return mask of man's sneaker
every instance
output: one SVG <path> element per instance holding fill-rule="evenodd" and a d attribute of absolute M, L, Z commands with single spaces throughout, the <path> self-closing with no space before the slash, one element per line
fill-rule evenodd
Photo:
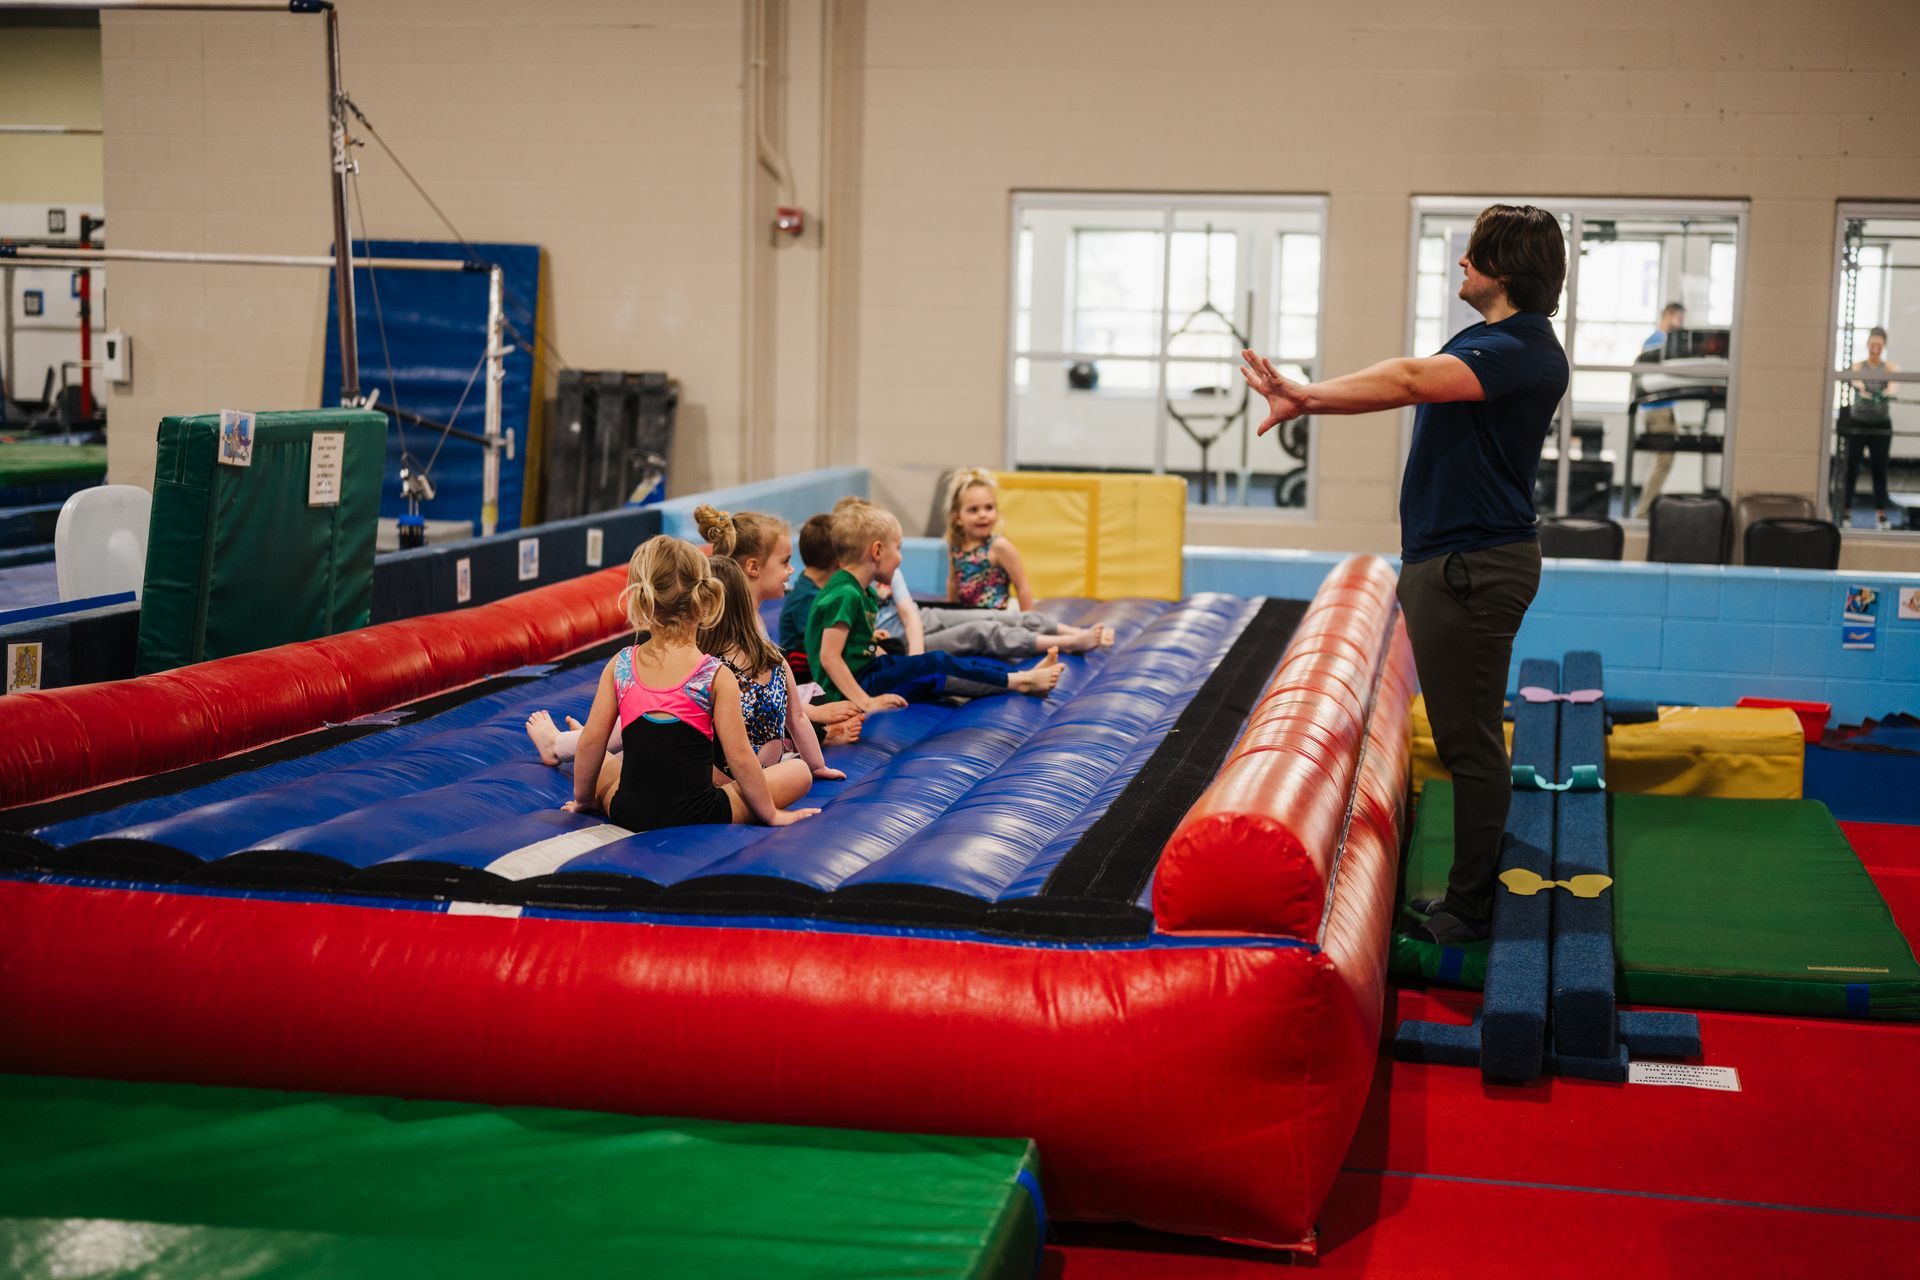
<path fill-rule="evenodd" d="M 1443 910 L 1433 914 L 1425 924 L 1411 931 L 1410 935 L 1415 941 L 1444 946 L 1455 946 L 1486 939 L 1490 935 L 1487 929 L 1470 925 Z"/>
<path fill-rule="evenodd" d="M 1876 514 L 1876 530 L 1890 530 L 1892 526 L 1888 517 L 1883 511 Z"/>
<path fill-rule="evenodd" d="M 1409 900 L 1407 904 L 1408 908 L 1418 914 L 1425 916 L 1431 916 L 1442 907 L 1445 899 L 1445 894 L 1427 898 L 1418 898 Z"/>

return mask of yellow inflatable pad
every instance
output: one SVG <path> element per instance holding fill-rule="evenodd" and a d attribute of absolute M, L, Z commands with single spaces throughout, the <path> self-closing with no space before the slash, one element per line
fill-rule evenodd
<path fill-rule="evenodd" d="M 1608 737 L 1607 785 L 1610 790 L 1636 794 L 1763 799 L 1801 799 L 1805 743 L 1799 721 L 1791 711 L 1777 708 L 1727 708 L 1661 707 L 1658 721 L 1615 726 Z M 1416 795 L 1427 780 L 1451 778 L 1439 762 L 1422 694 L 1416 695 L 1411 705 L 1412 773 Z M 1510 749 L 1512 725 L 1505 726 Z"/>
<path fill-rule="evenodd" d="M 1186 485 L 1180 477 L 1097 473 L 1004 472 L 996 474 L 1000 490 L 1001 530 L 1018 547 L 1035 596 L 1075 596 L 1108 599 L 1133 596 L 1173 600 L 1183 595 L 1183 558 Z"/>

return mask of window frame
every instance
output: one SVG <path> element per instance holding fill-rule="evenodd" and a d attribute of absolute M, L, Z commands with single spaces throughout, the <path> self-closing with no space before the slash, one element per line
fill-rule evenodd
<path fill-rule="evenodd" d="M 1429 355 L 1414 351 L 1422 221 L 1427 214 L 1474 215 L 1494 203 L 1533 204 L 1566 219 L 1569 250 L 1563 319 L 1564 343 L 1570 366 L 1569 386 L 1555 415 L 1555 428 L 1549 439 L 1557 452 L 1554 512 L 1539 512 L 1543 516 L 1563 513 L 1570 495 L 1574 372 L 1634 372 L 1633 365 L 1576 364 L 1578 284 L 1582 254 L 1578 252 L 1587 220 L 1722 217 L 1735 223 L 1736 256 L 1730 328 L 1737 348 L 1729 370 L 1720 491 L 1731 499 L 1735 486 L 1740 388 L 1739 363 L 1746 339 L 1744 325 L 1749 233 L 1750 200 L 1513 196 L 1413 196 L 1408 231 L 1408 270 L 1405 342 L 1409 355 Z M 1415 410 L 1402 410 L 1401 449 L 1402 475 L 1411 449 Z M 1619 521 L 1626 528 L 1644 529 L 1649 521 L 1633 516 L 1630 506 L 1622 511 Z"/>
<path fill-rule="evenodd" d="M 1098 359 L 1151 360 L 1156 366 L 1153 469 L 1140 474 L 1168 475 L 1168 438 L 1173 426 L 1167 407 L 1168 364 L 1219 364 L 1218 357 L 1169 355 L 1166 349 L 1173 317 L 1169 307 L 1172 233 L 1196 228 L 1175 225 L 1180 215 L 1218 211 L 1253 213 L 1310 213 L 1317 216 L 1321 248 L 1319 267 L 1319 308 L 1316 315 L 1314 375 L 1324 376 L 1331 198 L 1326 193 L 1234 194 L 1125 193 L 1015 190 L 1011 198 L 1009 270 L 1006 309 L 1008 325 L 1003 358 L 1004 398 L 1003 446 L 1009 469 L 1018 469 L 1019 388 L 1014 373 L 1017 362 Z M 1103 230 L 1096 223 L 1102 213 L 1118 210 L 1161 213 L 1158 231 L 1163 237 L 1160 338 L 1156 355 L 1121 357 L 1042 349 L 1021 350 L 1016 341 L 1021 303 L 1018 290 L 1020 242 L 1029 209 L 1084 213 L 1090 220 L 1084 230 Z M 1301 507 L 1270 507 L 1217 502 L 1203 505 L 1188 500 L 1188 511 L 1217 518 L 1310 523 L 1317 519 L 1320 451 L 1318 428 L 1310 431 L 1305 462 L 1306 498 Z M 1256 293 L 1252 340 L 1277 339 L 1269 313 L 1278 314 L 1273 296 Z M 1259 420 L 1249 417 L 1249 430 Z M 1241 245 L 1244 254 L 1253 246 Z"/>
<path fill-rule="evenodd" d="M 1920 542 L 1920 529 L 1881 530 L 1870 528 L 1850 528 L 1833 509 L 1832 498 L 1836 422 L 1832 407 L 1836 384 L 1848 380 L 1848 372 L 1828 367 L 1823 369 L 1820 399 L 1822 424 L 1817 456 L 1816 510 L 1839 528 L 1843 540 L 1856 537 L 1899 542 Z M 1836 202 L 1832 281 L 1829 322 L 1823 341 L 1823 350 L 1831 353 L 1839 333 L 1841 295 L 1844 283 L 1846 230 L 1849 221 L 1877 218 L 1920 221 L 1920 202 L 1900 201 L 1840 201 Z M 1883 299 L 1883 307 L 1891 298 L 1890 289 Z M 1835 365 L 1839 362 L 1822 359 L 1825 364 Z"/>

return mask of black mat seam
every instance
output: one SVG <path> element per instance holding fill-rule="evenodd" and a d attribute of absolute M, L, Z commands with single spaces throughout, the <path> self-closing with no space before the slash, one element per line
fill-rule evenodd
<path fill-rule="evenodd" d="M 1305 601 L 1268 598 L 1263 602 L 1138 773 L 1052 870 L 1038 897 L 1134 905 L 1153 872 L 1166 842 L 1194 802 L 1214 780 L 1307 609 Z"/>

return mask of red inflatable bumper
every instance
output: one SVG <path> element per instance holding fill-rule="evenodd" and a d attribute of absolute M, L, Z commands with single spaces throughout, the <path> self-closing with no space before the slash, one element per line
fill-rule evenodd
<path fill-rule="evenodd" d="M 0 745 L 0 807 L 19 805 L 216 759 L 460 686 L 607 639 L 627 625 L 616 602 L 626 569 L 617 567 L 467 610 L 412 618 L 138 678 L 8 696 Z"/>

